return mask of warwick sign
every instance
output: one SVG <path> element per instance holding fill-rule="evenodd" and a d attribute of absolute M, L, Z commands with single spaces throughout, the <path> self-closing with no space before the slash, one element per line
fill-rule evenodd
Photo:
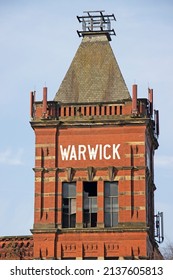
<path fill-rule="evenodd" d="M 112 159 L 116 160 L 117 158 L 119 161 L 120 157 L 119 150 L 120 144 L 111 144 L 113 145 L 107 144 L 101 144 L 91 145 L 87 144 L 89 145 L 69 145 L 66 147 L 65 147 L 62 145 L 60 145 L 60 153 L 62 161 L 69 161 L 76 160 L 74 161 L 91 160 L 108 160 Z"/>

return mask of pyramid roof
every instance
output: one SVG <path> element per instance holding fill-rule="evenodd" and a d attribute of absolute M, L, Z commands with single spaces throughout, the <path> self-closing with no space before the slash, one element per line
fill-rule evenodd
<path fill-rule="evenodd" d="M 64 103 L 91 103 L 114 102 L 121 100 L 131 99 L 130 95 L 113 52 L 107 36 L 103 35 L 87 36 L 83 38 L 81 43 L 67 72 L 54 99 L 56 101 Z"/>

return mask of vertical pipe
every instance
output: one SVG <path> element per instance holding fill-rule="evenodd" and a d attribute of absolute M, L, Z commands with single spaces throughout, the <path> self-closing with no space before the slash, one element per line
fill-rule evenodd
<path fill-rule="evenodd" d="M 47 87 L 44 87 L 43 90 L 43 112 L 42 110 L 43 116 L 47 117 L 46 116 L 47 112 Z"/>
<path fill-rule="evenodd" d="M 148 97 L 150 104 L 150 114 L 152 117 L 153 113 L 153 89 L 148 89 Z"/>
<path fill-rule="evenodd" d="M 164 240 L 164 229 L 163 224 L 164 226 L 163 219 L 163 212 L 158 213 L 160 214 L 161 220 L 161 244 Z"/>
<path fill-rule="evenodd" d="M 158 138 L 160 132 L 159 131 L 159 111 L 158 110 L 154 110 L 155 116 L 155 131 Z"/>
<path fill-rule="evenodd" d="M 34 99 L 34 93 L 32 92 L 30 92 L 30 117 L 33 118 L 33 113 Z"/>

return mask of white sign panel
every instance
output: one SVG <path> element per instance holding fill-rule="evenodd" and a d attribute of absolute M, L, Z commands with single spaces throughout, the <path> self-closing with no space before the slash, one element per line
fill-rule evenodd
<path fill-rule="evenodd" d="M 97 144 L 94 146 L 89 144 L 87 145 L 69 145 L 66 147 L 62 145 L 60 145 L 60 151 L 61 159 L 64 161 L 69 161 L 76 160 L 74 161 L 87 160 L 107 160 L 114 159 L 112 160 L 118 159 L 119 161 L 120 157 L 119 151 L 120 145 L 121 144 L 111 144 L 113 145 L 107 144 Z"/>

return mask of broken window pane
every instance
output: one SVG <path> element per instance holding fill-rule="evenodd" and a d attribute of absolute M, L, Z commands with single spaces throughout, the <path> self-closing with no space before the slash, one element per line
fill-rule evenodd
<path fill-rule="evenodd" d="M 97 227 L 97 182 L 84 182 L 83 200 L 84 204 L 83 209 L 83 226 L 86 227 Z"/>

